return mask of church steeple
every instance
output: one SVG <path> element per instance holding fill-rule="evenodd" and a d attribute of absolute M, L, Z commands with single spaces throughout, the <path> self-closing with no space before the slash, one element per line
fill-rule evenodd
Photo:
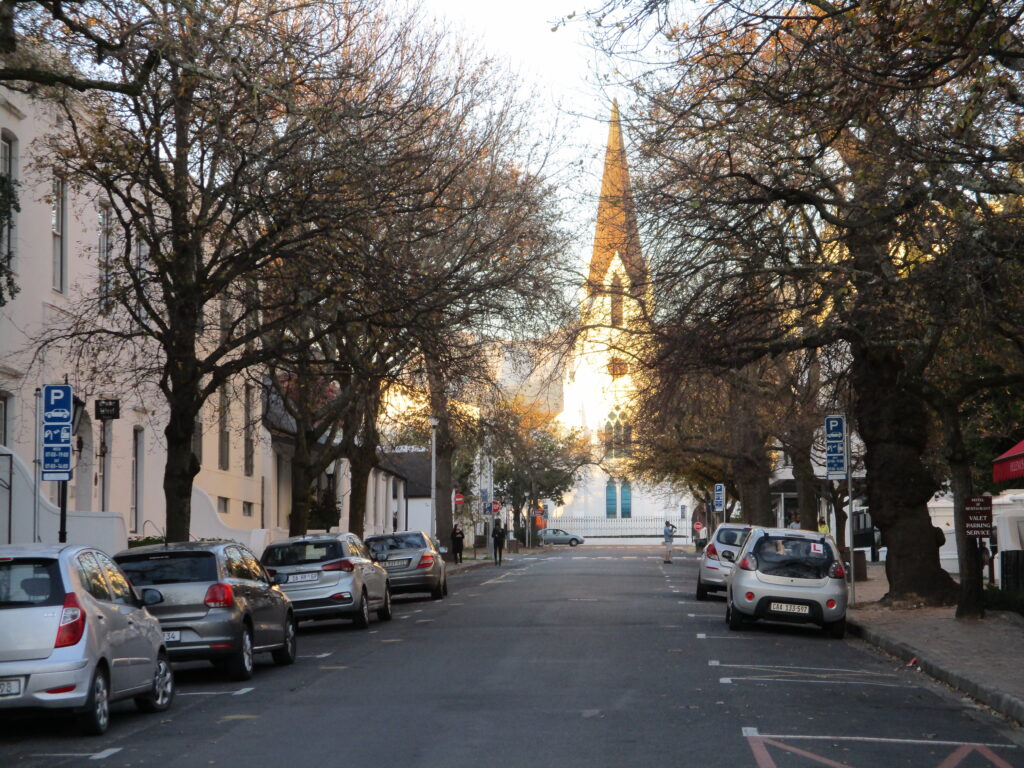
<path fill-rule="evenodd" d="M 637 222 L 617 103 L 613 101 L 598 210 L 593 251 L 589 273 L 588 290 L 591 295 L 608 289 L 608 271 L 616 252 L 623 261 L 631 285 L 626 287 L 627 292 L 634 294 L 642 290 L 647 277 L 646 267 L 641 253 Z"/>

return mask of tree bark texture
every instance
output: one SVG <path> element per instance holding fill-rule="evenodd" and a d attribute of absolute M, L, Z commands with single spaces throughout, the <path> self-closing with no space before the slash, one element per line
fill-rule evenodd
<path fill-rule="evenodd" d="M 198 459 L 193 452 L 192 445 L 197 409 L 194 405 L 171 399 L 168 420 L 164 432 L 167 443 L 167 453 L 163 481 L 166 510 L 166 539 L 172 542 L 184 542 L 189 540 L 191 516 L 191 498 L 194 478 L 201 468 Z"/>
<path fill-rule="evenodd" d="M 368 486 L 371 472 L 377 465 L 379 460 L 377 455 L 376 446 L 362 446 L 356 446 L 349 456 L 351 484 L 350 493 L 350 503 L 349 526 L 350 531 L 361 538 L 365 536 L 365 518 L 368 493 Z"/>

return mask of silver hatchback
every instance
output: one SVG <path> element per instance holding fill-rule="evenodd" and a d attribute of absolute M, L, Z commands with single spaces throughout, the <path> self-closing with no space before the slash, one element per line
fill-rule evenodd
<path fill-rule="evenodd" d="M 392 592 L 429 592 L 432 600 L 442 599 L 448 592 L 446 566 L 439 547 L 427 532 L 419 531 L 402 531 L 391 534 L 368 536 L 366 543 L 389 575 Z"/>
<path fill-rule="evenodd" d="M 707 600 L 709 592 L 725 590 L 727 577 L 733 566 L 737 554 L 747 534 L 750 530 L 750 526 L 745 524 L 723 523 L 716 529 L 707 546 L 703 548 L 699 561 L 695 595 L 697 600 Z"/>
<path fill-rule="evenodd" d="M 269 545 L 263 553 L 262 562 L 293 602 L 296 620 L 351 619 L 359 629 L 369 627 L 371 609 L 375 611 L 379 620 L 386 621 L 392 619 L 391 588 L 388 574 L 374 559 L 358 536 L 350 533 L 338 533 L 295 537 Z"/>
<path fill-rule="evenodd" d="M 83 731 L 96 736 L 107 731 L 111 702 L 132 697 L 142 711 L 161 712 L 169 707 L 174 697 L 174 680 L 159 623 L 145 607 L 162 601 L 161 592 L 148 588 L 137 594 L 120 568 L 103 552 L 87 547 L 64 545 L 26 545 L 0 547 L 0 711 L 16 709 L 67 709 L 76 710 Z"/>
<path fill-rule="evenodd" d="M 788 622 L 811 623 L 821 626 L 831 637 L 842 638 L 845 633 L 848 594 L 845 569 L 831 537 L 815 532 L 791 529 L 753 528 L 747 538 L 727 579 L 726 621 L 731 630 L 740 630 L 745 622 L 759 619 Z"/>

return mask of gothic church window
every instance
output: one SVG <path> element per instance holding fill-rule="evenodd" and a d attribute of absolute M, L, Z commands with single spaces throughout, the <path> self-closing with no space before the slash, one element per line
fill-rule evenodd
<path fill-rule="evenodd" d="M 605 427 L 605 438 L 606 458 L 623 458 L 630 455 L 631 433 L 631 427 L 626 418 L 625 414 L 621 408 L 617 407 L 610 412 Z"/>

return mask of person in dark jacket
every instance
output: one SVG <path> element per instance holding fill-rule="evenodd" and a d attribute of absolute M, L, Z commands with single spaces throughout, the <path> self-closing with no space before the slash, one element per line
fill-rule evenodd
<path fill-rule="evenodd" d="M 455 524 L 451 536 L 453 562 L 458 563 L 463 563 L 463 552 L 465 535 L 460 524 Z"/>
<path fill-rule="evenodd" d="M 494 529 L 492 535 L 494 550 L 494 557 L 496 566 L 501 566 L 502 558 L 506 535 L 506 530 L 499 519 L 495 521 Z"/>

